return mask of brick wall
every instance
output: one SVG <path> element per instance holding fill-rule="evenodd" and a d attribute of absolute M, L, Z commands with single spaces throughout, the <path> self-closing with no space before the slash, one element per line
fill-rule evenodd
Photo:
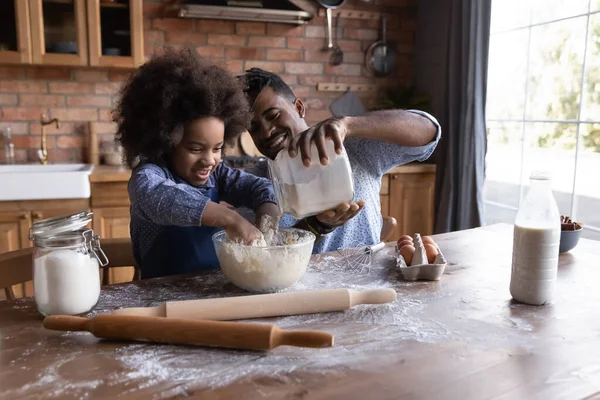
<path fill-rule="evenodd" d="M 344 52 L 344 63 L 336 68 L 328 64 L 329 54 L 321 50 L 326 43 L 326 19 L 317 16 L 306 26 L 266 23 L 169 18 L 161 14 L 158 1 L 144 0 L 145 54 L 149 55 L 164 46 L 192 46 L 215 62 L 222 63 L 236 74 L 254 66 L 259 67 L 281 74 L 308 106 L 307 119 L 312 122 L 329 117 L 329 103 L 341 94 L 320 92 L 315 89 L 318 82 L 375 83 L 385 88 L 403 80 L 410 80 L 412 72 L 416 14 L 416 0 L 371 0 L 370 4 L 355 0 L 348 0 L 343 9 L 361 9 L 384 12 L 388 15 L 388 41 L 394 44 L 399 55 L 398 71 L 390 78 L 373 78 L 364 67 L 364 52 L 371 43 L 380 38 L 380 21 L 350 19 L 344 20 L 335 32 L 341 33 L 338 43 Z M 0 129 L 12 126 L 17 162 L 37 162 L 36 151 L 40 143 L 40 113 L 45 112 L 48 116 L 60 118 L 61 127 L 47 126 L 49 162 L 72 162 L 84 160 L 86 121 L 96 121 L 97 132 L 101 141 L 110 141 L 115 128 L 110 117 L 110 111 L 121 83 L 128 74 L 127 70 L 54 67 L 0 66 L 0 106 L 4 114 L 0 119 Z M 376 95 L 360 95 L 368 109 L 376 103 Z M 0 151 L 0 163 L 5 155 Z"/>

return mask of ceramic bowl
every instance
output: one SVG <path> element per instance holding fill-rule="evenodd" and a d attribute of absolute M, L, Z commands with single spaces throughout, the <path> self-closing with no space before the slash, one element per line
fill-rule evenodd
<path fill-rule="evenodd" d="M 102 54 L 104 55 L 113 56 L 120 56 L 121 54 L 121 53 L 120 49 L 116 48 L 105 48 L 102 50 Z"/>
<path fill-rule="evenodd" d="M 560 240 L 559 253 L 564 253 L 569 251 L 576 247 L 580 238 L 581 234 L 583 228 L 576 230 L 562 230 Z"/>
<path fill-rule="evenodd" d="M 259 247 L 238 244 L 228 241 L 226 232 L 220 231 L 213 235 L 213 240 L 217 256 L 222 270 L 225 275 L 233 284 L 247 291 L 261 293 L 275 292 L 287 288 L 301 279 L 305 272 L 310 260 L 315 239 L 315 235 L 310 232 L 293 228 L 278 230 L 287 238 L 286 245 Z"/>
<path fill-rule="evenodd" d="M 51 52 L 55 53 L 66 54 L 77 54 L 78 49 L 77 44 L 76 42 L 57 42 L 50 46 L 50 48 Z"/>
<path fill-rule="evenodd" d="M 105 153 L 104 156 L 104 160 L 106 165 L 117 166 L 119 166 L 123 164 L 122 158 L 122 154 L 118 152 L 111 152 L 109 153 Z"/>

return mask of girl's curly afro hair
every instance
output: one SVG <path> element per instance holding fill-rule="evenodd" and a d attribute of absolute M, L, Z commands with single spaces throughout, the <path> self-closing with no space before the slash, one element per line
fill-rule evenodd
<path fill-rule="evenodd" d="M 250 109 L 243 91 L 244 82 L 223 68 L 212 64 L 202 58 L 193 49 L 174 50 L 168 47 L 162 54 L 156 55 L 132 74 L 121 89 L 118 103 L 112 114 L 113 121 L 117 123 L 116 141 L 123 147 L 125 160 L 130 169 L 143 162 L 153 162 L 160 163 L 182 139 L 187 124 L 201 117 L 214 117 L 224 122 L 225 128 L 225 141 L 230 141 L 243 132 L 248 126 L 250 118 Z"/>

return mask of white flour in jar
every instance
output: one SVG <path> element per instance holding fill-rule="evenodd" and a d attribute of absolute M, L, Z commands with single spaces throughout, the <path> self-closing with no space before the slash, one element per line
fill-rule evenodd
<path fill-rule="evenodd" d="M 299 218 L 317 214 L 334 208 L 342 203 L 351 201 L 353 197 L 352 185 L 353 183 L 350 176 L 343 174 L 332 173 L 323 174 L 319 178 L 309 182 L 292 184 L 282 183 L 282 190 L 291 214 Z"/>
<path fill-rule="evenodd" d="M 46 315 L 76 315 L 88 312 L 96 305 L 100 294 L 99 262 L 94 258 L 73 250 L 55 250 L 34 260 L 34 284 L 35 300 L 41 312 Z"/>
<path fill-rule="evenodd" d="M 353 180 L 351 168 L 346 152 L 339 155 L 335 153 L 334 146 L 332 140 L 326 140 L 326 148 L 330 162 L 326 167 L 320 164 L 316 145 L 311 147 L 311 156 L 313 161 L 310 167 L 304 167 L 301 157 L 290 158 L 287 152 L 280 152 L 275 161 L 268 163 L 272 171 L 273 182 L 276 187 L 276 194 L 284 212 L 288 212 L 297 218 L 302 218 L 335 208 L 341 203 L 353 201 L 354 193 Z"/>

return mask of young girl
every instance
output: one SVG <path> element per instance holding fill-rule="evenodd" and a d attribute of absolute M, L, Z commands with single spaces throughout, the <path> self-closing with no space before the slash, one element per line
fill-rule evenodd
<path fill-rule="evenodd" d="M 265 214 L 277 216 L 278 210 L 270 181 L 227 167 L 220 162 L 224 143 L 244 131 L 250 119 L 249 106 L 242 90 L 242 83 L 224 69 L 206 62 L 192 50 L 175 51 L 168 48 L 162 55 L 156 56 L 133 73 L 121 91 L 121 96 L 113 115 L 118 125 L 116 139 L 123 147 L 127 164 L 133 169 L 128 188 L 131 205 L 131 219 L 130 228 L 134 255 L 143 279 L 219 268 L 211 236 L 220 228 L 224 228 L 230 238 L 249 242 L 261 236 L 261 232 L 232 209 L 218 203 L 222 200 L 236 207 L 245 206 L 255 209 L 258 221 Z"/>

